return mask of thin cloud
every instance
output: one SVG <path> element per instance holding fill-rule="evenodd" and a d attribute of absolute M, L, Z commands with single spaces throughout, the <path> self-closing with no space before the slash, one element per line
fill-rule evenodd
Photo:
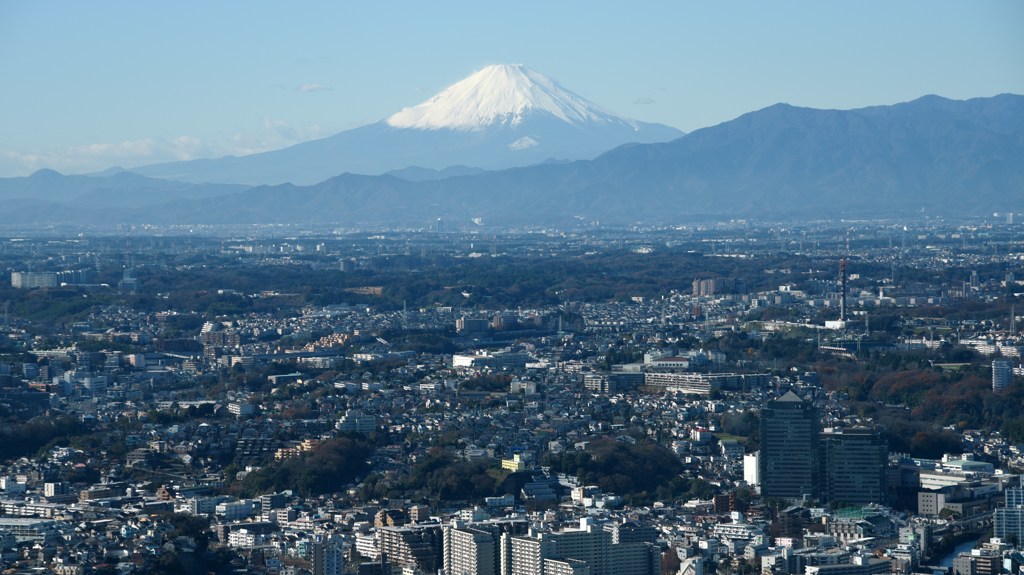
<path fill-rule="evenodd" d="M 656 103 L 655 99 L 648 97 L 640 97 L 633 101 L 633 104 L 638 105 L 650 105 Z"/>
<path fill-rule="evenodd" d="M 309 84 L 304 84 L 299 87 L 299 91 L 304 93 L 308 92 L 312 92 L 333 91 L 335 88 L 317 83 L 307 83 Z"/>
<path fill-rule="evenodd" d="M 115 165 L 134 166 L 160 162 L 187 160 L 208 156 L 214 151 L 212 147 L 198 139 L 190 136 L 180 136 L 168 140 L 147 138 L 128 140 L 117 142 L 100 142 L 55 149 L 30 151 L 8 150 L 0 151 L 0 168 L 9 175 L 25 175 L 44 168 L 52 169 L 65 173 L 85 173 L 99 171 Z"/>
<path fill-rule="evenodd" d="M 264 118 L 254 129 L 211 141 L 188 135 L 182 135 L 171 138 L 143 138 L 110 143 L 104 142 L 41 150 L 0 150 L 0 177 L 25 176 L 45 167 L 64 173 L 92 173 L 117 165 L 129 168 L 149 164 L 205 158 L 216 158 L 228 155 L 241 156 L 283 148 L 300 142 L 326 137 L 339 131 L 339 126 L 320 124 L 293 126 L 282 120 Z"/>
<path fill-rule="evenodd" d="M 338 132 L 337 128 L 329 125 L 314 124 L 302 127 L 293 126 L 284 121 L 264 118 L 255 132 L 235 133 L 221 155 L 226 154 L 240 156 L 283 148 L 301 142 L 325 137 Z"/>

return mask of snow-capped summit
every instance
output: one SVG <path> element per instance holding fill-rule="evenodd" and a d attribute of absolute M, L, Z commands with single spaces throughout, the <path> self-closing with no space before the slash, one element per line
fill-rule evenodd
<path fill-rule="evenodd" d="M 669 126 L 626 120 L 567 90 L 548 77 L 520 65 L 491 65 L 456 83 L 421 104 L 404 109 L 379 122 L 278 150 L 247 156 L 177 162 L 138 167 L 131 171 L 147 176 L 191 182 L 261 184 L 293 183 L 303 185 L 317 183 L 346 172 L 371 175 L 418 167 L 412 173 L 460 166 L 481 169 L 504 169 L 555 160 L 585 160 L 623 144 L 662 142 L 680 137 L 683 133 Z"/>
<path fill-rule="evenodd" d="M 545 113 L 572 125 L 594 122 L 632 123 L 600 108 L 595 104 L 565 89 L 551 79 L 522 65 L 490 65 L 454 84 L 417 106 L 405 108 L 388 118 L 385 123 L 395 128 L 481 130 L 495 125 L 516 126 L 522 123 L 525 115 L 532 113 Z"/>

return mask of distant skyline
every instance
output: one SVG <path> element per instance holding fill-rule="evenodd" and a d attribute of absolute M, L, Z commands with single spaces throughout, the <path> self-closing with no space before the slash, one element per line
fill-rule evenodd
<path fill-rule="evenodd" d="M 522 1 L 505 7 L 468 2 L 194 2 L 0 0 L 0 177 L 27 175 L 43 167 L 76 174 L 166 161 L 253 153 L 282 147 L 381 120 L 404 107 L 414 105 L 488 64 L 520 62 L 616 114 L 643 121 L 663 123 L 690 132 L 780 102 L 809 107 L 846 109 L 908 101 L 930 93 L 958 100 L 1024 90 L 1024 3 L 1016 1 L 962 2 L 942 1 L 830 3 L 805 1 L 704 3 L 650 2 L 641 4 Z"/>

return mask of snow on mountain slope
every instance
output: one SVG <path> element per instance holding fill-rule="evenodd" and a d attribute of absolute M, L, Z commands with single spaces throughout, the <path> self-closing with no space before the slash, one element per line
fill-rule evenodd
<path fill-rule="evenodd" d="M 344 173 L 379 174 L 412 166 L 436 170 L 458 165 L 491 170 L 562 160 L 588 159 L 626 143 L 666 142 L 684 135 L 669 126 L 626 120 L 561 87 L 553 80 L 519 65 L 490 66 L 453 85 L 418 106 L 406 108 L 381 121 L 316 140 L 304 142 L 282 149 L 246 156 L 176 162 L 137 167 L 131 170 L 146 176 L 201 183 L 279 184 L 287 182 L 306 186 Z"/>
<path fill-rule="evenodd" d="M 473 130 L 481 130 L 495 125 L 518 126 L 528 112 L 541 112 L 549 114 L 567 123 L 578 125 L 589 122 L 634 124 L 604 110 L 593 103 L 563 88 L 549 78 L 522 65 L 491 65 L 456 83 L 419 105 L 403 109 L 388 118 L 385 123 L 396 128 Z"/>

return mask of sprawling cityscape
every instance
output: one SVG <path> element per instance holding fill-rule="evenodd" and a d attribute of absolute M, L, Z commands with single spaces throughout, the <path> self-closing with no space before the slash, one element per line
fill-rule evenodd
<path fill-rule="evenodd" d="M 1024 575 L 1024 3 L 1019 0 L 896 2 L 554 2 L 134 1 L 2 0 L 0 4 L 0 400 L 0 575 Z"/>
<path fill-rule="evenodd" d="M 958 222 L 923 217 L 916 222 L 819 221 L 788 225 L 739 220 L 667 227 L 494 230 L 439 220 L 421 228 L 374 232 L 294 226 L 267 227 L 22 229 L 0 241 L 0 267 L 6 270 L 0 350 L 0 563 L 8 572 L 107 573 L 615 574 L 713 574 L 1017 573 L 1024 565 L 1024 452 L 1021 316 L 1024 312 L 1024 231 L 1011 213 Z"/>

